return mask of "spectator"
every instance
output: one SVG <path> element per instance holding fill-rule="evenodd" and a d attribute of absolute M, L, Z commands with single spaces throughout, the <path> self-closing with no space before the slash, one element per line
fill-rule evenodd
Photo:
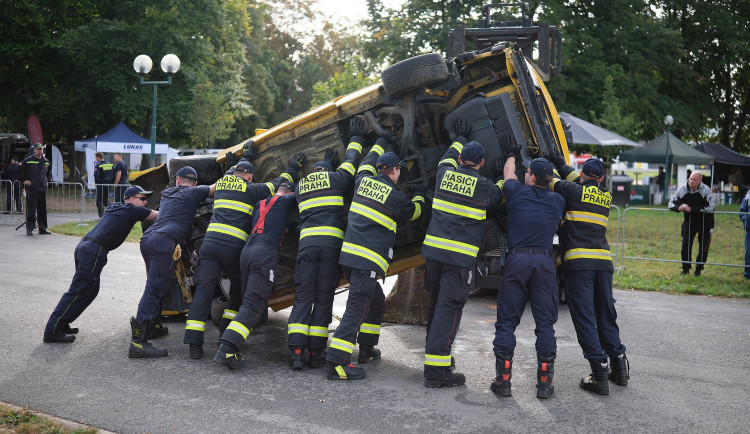
<path fill-rule="evenodd" d="M 21 201 L 21 182 L 23 179 L 21 168 L 18 163 L 18 159 L 16 157 L 12 157 L 10 165 L 5 169 L 6 176 L 12 186 L 10 184 L 6 189 L 6 209 L 5 213 L 8 213 L 12 210 L 14 202 L 16 211 L 20 213 L 22 208 Z"/>
<path fill-rule="evenodd" d="M 700 276 L 708 254 L 714 223 L 714 217 L 713 212 L 715 204 L 710 188 L 702 182 L 702 176 L 699 171 L 695 171 L 689 177 L 686 185 L 682 185 L 676 190 L 669 203 L 668 207 L 671 211 L 684 213 L 684 219 L 681 230 L 682 244 L 681 254 L 682 264 L 682 275 L 689 274 L 691 266 L 691 256 L 694 239 L 697 233 L 699 244 L 699 251 L 696 258 L 695 276 Z"/>
<path fill-rule="evenodd" d="M 745 230 L 745 257 L 744 277 L 750 280 L 750 214 L 739 215 Z M 741 214 L 750 212 L 750 190 L 748 190 L 741 202 L 740 209 Z"/>

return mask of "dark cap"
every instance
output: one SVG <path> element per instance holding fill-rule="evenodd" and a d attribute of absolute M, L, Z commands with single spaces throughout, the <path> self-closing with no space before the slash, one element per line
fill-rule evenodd
<path fill-rule="evenodd" d="M 471 141 L 463 146 L 463 149 L 461 153 L 461 158 L 464 163 L 469 162 L 476 164 L 478 164 L 482 161 L 484 153 L 484 148 L 479 142 L 475 141 Z"/>
<path fill-rule="evenodd" d="M 152 191 L 147 191 L 142 188 L 143 187 L 137 186 L 131 186 L 125 190 L 124 195 L 123 194 L 124 199 L 128 199 L 136 195 L 141 194 L 147 197 L 151 196 L 152 195 Z"/>
<path fill-rule="evenodd" d="M 405 163 L 403 163 L 395 153 L 391 152 L 387 152 L 378 157 L 377 162 L 378 168 L 383 169 L 392 168 L 397 166 L 406 167 Z"/>
<path fill-rule="evenodd" d="M 254 174 L 255 170 L 253 165 L 250 162 L 246 161 L 240 161 L 234 166 L 235 172 L 243 172 L 247 173 Z"/>
<path fill-rule="evenodd" d="M 197 180 L 198 176 L 196 170 L 189 166 L 184 166 L 186 167 L 183 167 L 177 171 L 176 176 L 181 178 Z"/>
<path fill-rule="evenodd" d="M 287 181 L 283 181 L 279 184 L 279 188 L 284 187 L 285 187 L 292 191 L 295 191 L 295 184 L 292 182 Z"/>
<path fill-rule="evenodd" d="M 316 171 L 329 171 L 329 172 L 334 170 L 332 165 L 327 161 L 322 160 L 317 162 L 313 165 L 313 170 Z"/>
<path fill-rule="evenodd" d="M 36 143 L 33 148 L 36 149 L 44 149 L 45 147 L 46 146 L 41 143 Z"/>
<path fill-rule="evenodd" d="M 601 160 L 594 158 L 589 158 L 584 164 L 582 168 L 582 173 L 593 178 L 601 178 L 604 174 L 604 165 Z"/>
<path fill-rule="evenodd" d="M 523 166 L 529 168 L 532 174 L 538 177 L 549 176 L 553 176 L 554 167 L 547 159 L 543 158 L 537 158 L 533 160 L 525 160 L 522 162 Z"/>

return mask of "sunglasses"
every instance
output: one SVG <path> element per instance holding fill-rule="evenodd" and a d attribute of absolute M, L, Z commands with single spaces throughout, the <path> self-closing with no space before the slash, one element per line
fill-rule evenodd
<path fill-rule="evenodd" d="M 141 196 L 135 196 L 135 198 L 140 200 L 144 202 L 148 201 L 147 200 L 147 197 Z"/>

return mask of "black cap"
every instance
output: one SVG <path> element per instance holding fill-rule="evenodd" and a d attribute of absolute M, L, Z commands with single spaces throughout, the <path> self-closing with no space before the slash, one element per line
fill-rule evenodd
<path fill-rule="evenodd" d="M 378 168 L 382 168 L 385 169 L 395 167 L 397 166 L 406 167 L 406 164 L 402 162 L 396 154 L 392 152 L 387 152 L 378 157 L 377 162 Z"/>
<path fill-rule="evenodd" d="M 471 141 L 463 146 L 461 154 L 461 158 L 464 163 L 471 162 L 475 164 L 479 164 L 483 160 L 484 150 L 483 146 L 479 142 L 475 141 Z"/>
<path fill-rule="evenodd" d="M 545 158 L 537 158 L 533 160 L 525 160 L 522 162 L 523 166 L 529 168 L 532 174 L 538 177 L 547 176 L 553 176 L 554 166 Z"/>
<path fill-rule="evenodd" d="M 235 172 L 242 172 L 254 174 L 255 171 L 254 167 L 250 162 L 246 161 L 240 161 L 234 166 Z"/>
<path fill-rule="evenodd" d="M 594 158 L 590 158 L 583 164 L 582 171 L 584 174 L 593 178 L 601 178 L 604 174 L 604 165 L 601 160 Z"/>
<path fill-rule="evenodd" d="M 124 199 L 128 199 L 138 194 L 141 194 L 147 197 L 151 196 L 152 195 L 152 191 L 147 191 L 142 188 L 143 187 L 137 186 L 132 186 L 128 188 L 127 188 L 124 193 L 123 195 Z"/>
<path fill-rule="evenodd" d="M 329 172 L 334 170 L 332 165 L 327 161 L 323 160 L 316 162 L 313 166 L 313 170 L 316 171 L 329 171 Z"/>
<path fill-rule="evenodd" d="M 184 166 L 186 167 L 183 167 L 177 171 L 176 176 L 181 178 L 197 180 L 198 176 L 196 170 L 189 166 Z"/>
<path fill-rule="evenodd" d="M 32 147 L 35 149 L 44 149 L 45 147 L 46 146 L 41 143 L 37 143 Z"/>

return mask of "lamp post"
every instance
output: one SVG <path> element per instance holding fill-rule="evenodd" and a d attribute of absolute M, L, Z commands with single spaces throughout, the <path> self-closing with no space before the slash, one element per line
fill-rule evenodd
<path fill-rule="evenodd" d="M 156 122 L 157 92 L 157 85 L 171 85 L 172 81 L 172 75 L 178 71 L 180 67 L 180 60 L 175 54 L 168 54 L 163 57 L 160 64 L 163 71 L 167 74 L 168 81 L 145 81 L 145 75 L 149 73 L 153 65 L 151 58 L 147 55 L 142 54 L 136 57 L 133 63 L 134 70 L 140 75 L 140 85 L 153 85 L 153 98 L 152 119 L 151 144 L 150 167 L 155 167 Z"/>
<path fill-rule="evenodd" d="M 668 185 L 669 173 L 669 169 L 670 135 L 669 128 L 673 123 L 674 119 L 671 115 L 667 115 L 664 119 L 664 123 L 666 127 L 666 135 L 665 166 L 665 173 L 663 191 L 663 203 L 666 203 L 666 199 L 668 191 L 667 187 Z"/>

